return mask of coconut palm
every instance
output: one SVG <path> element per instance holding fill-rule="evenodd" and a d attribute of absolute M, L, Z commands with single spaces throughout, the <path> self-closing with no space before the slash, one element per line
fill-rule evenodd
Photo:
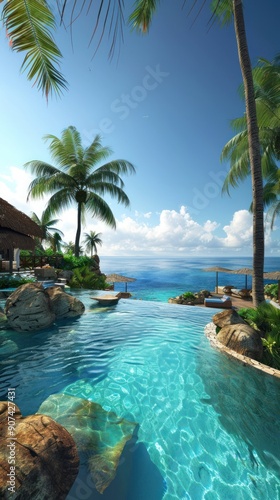
<path fill-rule="evenodd" d="M 72 241 L 68 241 L 70 242 L 66 243 L 63 245 L 65 253 L 74 254 L 75 250 L 75 243 Z"/>
<path fill-rule="evenodd" d="M 57 233 L 59 232 L 54 232 L 54 233 L 49 239 L 50 247 L 55 253 L 57 252 L 61 252 L 63 244 L 61 234 Z"/>
<path fill-rule="evenodd" d="M 267 216 L 271 223 L 272 228 L 276 217 L 279 213 L 280 207 L 279 201 L 280 187 L 280 171 L 279 167 L 280 153 L 280 58 L 278 55 L 272 63 L 262 60 L 259 61 L 259 65 L 253 71 L 255 91 L 255 97 L 259 128 L 259 134 L 262 156 L 261 160 L 263 176 L 265 182 L 263 194 L 264 206 L 269 208 Z M 224 182 L 223 191 L 229 192 L 230 186 L 236 187 L 243 180 L 250 175 L 250 163 L 248 147 L 248 139 L 247 124 L 245 119 L 242 117 L 232 121 L 232 128 L 238 132 L 225 146 L 221 155 L 222 161 L 230 161 L 230 169 Z"/>
<path fill-rule="evenodd" d="M 83 243 L 85 244 L 85 249 L 90 252 L 91 258 L 93 255 L 93 249 L 97 255 L 97 245 L 103 246 L 102 245 L 102 241 L 100 238 L 100 237 L 102 233 L 97 233 L 93 231 L 88 232 L 90 233 L 84 233 L 84 239 Z"/>
<path fill-rule="evenodd" d="M 233 18 L 234 22 L 238 52 L 245 92 L 246 114 L 248 133 L 249 152 L 252 183 L 253 199 L 253 298 L 255 306 L 264 300 L 263 289 L 264 245 L 263 212 L 263 187 L 260 149 L 252 73 L 251 65 L 247 43 L 242 0 L 213 0 L 209 3 L 215 15 L 225 24 Z M 42 0 L 10 0 L 5 2 L 4 13 L 4 22 L 16 50 L 29 50 L 25 59 L 25 66 L 30 65 L 29 77 L 35 76 L 40 87 L 48 92 L 50 88 L 58 89 L 64 83 L 63 78 L 58 71 L 52 70 L 54 75 L 53 83 L 51 83 L 50 76 L 43 71 L 44 62 L 48 68 L 50 62 L 58 57 L 57 48 L 50 45 L 50 50 L 45 52 L 41 49 L 47 48 L 50 37 L 48 31 L 49 26 L 54 22 L 49 8 L 44 14 L 45 18 L 39 31 L 40 39 L 47 35 L 46 39 L 40 47 L 45 59 L 33 57 L 33 49 L 37 48 L 35 36 L 29 36 L 26 42 L 25 30 L 29 34 L 30 29 L 24 29 L 27 15 L 34 21 L 36 14 L 22 9 L 22 20 L 17 11 L 17 5 L 24 5 L 37 6 L 37 13 L 42 20 L 42 15 L 37 3 L 47 8 L 48 4 Z M 107 27 L 113 39 L 112 46 L 114 48 L 118 35 L 117 27 L 123 23 L 123 2 L 117 2 L 100 0 L 94 31 L 92 37 L 96 33 L 99 23 L 103 21 L 100 38 L 101 42 Z M 147 32 L 159 0 L 136 0 L 130 20 L 135 28 Z M 72 2 L 64 0 L 62 10 L 62 20 L 67 8 L 70 4 L 71 22 L 82 11 L 87 3 Z M 30 28 L 30 20 L 26 28 Z M 206 1 L 202 0 L 202 7 Z"/>
<path fill-rule="evenodd" d="M 44 137 L 51 142 L 49 148 L 53 160 L 57 163 L 58 167 L 49 164 L 38 160 L 29 161 L 24 167 L 31 170 L 31 173 L 37 176 L 29 186 L 28 197 L 38 198 L 51 193 L 46 210 L 47 216 L 52 216 L 57 213 L 68 208 L 74 203 L 77 208 L 77 228 L 75 242 L 75 256 L 79 256 L 79 246 L 82 224 L 86 212 L 102 220 L 112 228 L 116 228 L 116 221 L 112 211 L 108 204 L 103 198 L 106 193 L 128 207 L 130 203 L 129 199 L 124 190 L 124 183 L 119 174 L 135 173 L 135 168 L 130 162 L 120 159 L 107 162 L 98 167 L 98 163 L 108 158 L 112 152 L 110 148 L 102 146 L 100 136 L 96 136 L 92 143 L 86 149 L 82 145 L 81 136 L 74 126 L 70 126 L 62 132 L 61 139 L 53 135 L 48 135 Z"/>
<path fill-rule="evenodd" d="M 52 239 L 53 235 L 53 233 L 57 233 L 58 235 L 63 236 L 63 232 L 57 228 L 53 226 L 58 223 L 60 219 L 50 219 L 49 214 L 47 214 L 46 210 L 41 213 L 41 218 L 34 212 L 31 213 L 31 219 L 41 228 L 43 236 L 41 240 L 41 242 L 44 240 L 48 242 Z"/>
<path fill-rule="evenodd" d="M 264 284 L 263 280 L 264 258 L 264 235 L 263 212 L 263 184 L 261 164 L 261 157 L 254 90 L 252 71 L 248 48 L 243 11 L 243 4 L 242 0 L 212 0 L 210 3 L 213 15 L 217 17 L 222 24 L 228 24 L 233 18 L 240 65 L 244 87 L 246 110 L 246 117 L 248 133 L 249 155 L 252 182 L 253 202 L 253 297 L 254 305 L 257 305 L 264 300 Z M 135 4 L 135 8 L 129 19 L 134 27 L 144 32 L 148 31 L 151 21 L 159 0 L 138 0 Z"/>

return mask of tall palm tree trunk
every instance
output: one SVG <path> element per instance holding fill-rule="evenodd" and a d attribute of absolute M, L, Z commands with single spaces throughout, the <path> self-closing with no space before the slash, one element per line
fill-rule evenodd
<path fill-rule="evenodd" d="M 263 185 L 261 163 L 261 157 L 255 98 L 251 63 L 250 60 L 246 35 L 243 11 L 242 0 L 233 0 L 233 6 L 235 30 L 239 59 L 243 80 L 245 92 L 246 112 L 248 135 L 250 164 L 251 169 L 253 207 L 253 302 L 254 306 L 259 305 L 264 299 L 264 282 L 263 278 L 264 264 L 264 227 L 263 204 Z"/>
<path fill-rule="evenodd" d="M 80 202 L 78 202 L 77 219 L 77 228 L 75 242 L 75 257 L 79 257 L 80 245 L 81 226 L 82 208 L 82 203 Z"/>

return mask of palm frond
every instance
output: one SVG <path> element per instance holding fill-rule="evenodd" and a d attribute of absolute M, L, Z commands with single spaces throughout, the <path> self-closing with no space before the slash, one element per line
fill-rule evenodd
<path fill-rule="evenodd" d="M 67 82 L 57 68 L 59 61 L 62 56 L 60 51 L 54 41 L 52 34 L 55 27 L 55 19 L 46 1 L 37 0 L 10 0 L 6 2 L 2 12 L 3 18 L 11 44 L 13 50 L 17 52 L 25 52 L 25 56 L 21 68 L 23 71 L 27 71 L 27 78 L 34 81 L 37 87 L 45 94 L 46 98 L 54 92 L 59 95 L 63 90 L 67 89 Z"/>
<path fill-rule="evenodd" d="M 153 15 L 159 2 L 159 0 L 140 0 L 136 2 L 136 6 L 134 10 L 129 17 L 129 21 L 133 28 L 144 33 L 148 32 L 152 19 Z"/>
<path fill-rule="evenodd" d="M 92 34 L 89 42 L 89 46 L 97 36 L 97 41 L 98 39 L 94 55 L 95 55 L 102 42 L 105 35 L 107 32 L 110 43 L 108 57 L 113 59 L 117 44 L 123 42 L 123 27 L 125 22 L 124 15 L 124 0 L 99 0 L 99 6 L 97 5 L 97 1 L 89 0 L 84 0 L 79 2 L 76 0 L 58 0 L 61 22 L 69 25 L 72 32 L 72 27 L 76 19 L 85 11 L 88 16 L 90 14 L 92 19 L 95 19 Z M 92 5 L 97 8 L 92 15 L 91 10 Z"/>
<path fill-rule="evenodd" d="M 52 195 L 49 199 L 46 211 L 47 211 L 48 215 L 51 216 L 56 214 L 71 207 L 71 206 L 75 200 L 75 193 L 74 191 L 70 191 L 68 188 L 64 188 L 57 192 Z"/>
<path fill-rule="evenodd" d="M 86 206 L 86 210 L 90 212 L 92 216 L 97 218 L 103 221 L 107 224 L 114 229 L 116 228 L 116 222 L 115 218 L 111 209 L 104 199 L 96 194 L 91 192 L 89 194 Z"/>
<path fill-rule="evenodd" d="M 116 198 L 118 203 L 124 204 L 126 207 L 130 206 L 130 201 L 123 189 L 118 186 L 114 184 L 102 181 L 103 182 L 97 183 L 95 185 L 94 192 L 99 195 L 104 196 L 104 195 L 109 194 L 112 198 Z M 91 195 L 91 191 L 89 193 L 86 206 L 87 210 L 89 207 L 89 200 Z"/>

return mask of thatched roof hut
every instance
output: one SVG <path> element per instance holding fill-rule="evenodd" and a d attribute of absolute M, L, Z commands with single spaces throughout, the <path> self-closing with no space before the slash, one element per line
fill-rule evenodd
<path fill-rule="evenodd" d="M 22 212 L 18 210 L 0 197 L 0 251 L 9 252 L 10 267 L 10 271 L 12 271 L 13 249 L 17 248 L 29 250 L 34 250 L 35 244 L 33 237 L 37 237 L 42 238 L 43 234 L 41 229 L 32 219 Z"/>

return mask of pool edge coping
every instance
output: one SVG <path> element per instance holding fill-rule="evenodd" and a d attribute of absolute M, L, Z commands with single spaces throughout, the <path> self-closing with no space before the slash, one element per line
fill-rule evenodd
<path fill-rule="evenodd" d="M 236 352 L 233 350 L 227 347 L 219 341 L 217 340 L 216 333 L 216 326 L 212 321 L 205 326 L 204 331 L 206 336 L 209 340 L 212 345 L 229 356 L 248 366 L 266 373 L 267 374 L 280 379 L 280 370 L 270 367 L 260 362 L 248 357 Z"/>

